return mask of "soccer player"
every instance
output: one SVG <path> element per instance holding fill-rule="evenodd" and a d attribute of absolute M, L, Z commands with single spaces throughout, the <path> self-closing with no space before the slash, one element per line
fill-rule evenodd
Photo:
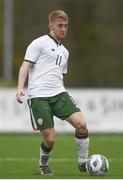
<path fill-rule="evenodd" d="M 62 42 L 66 35 L 68 26 L 68 15 L 64 11 L 60 10 L 53 10 L 49 15 L 49 25 L 48 23 L 49 30 L 49 34 L 41 36 L 33 41 L 27 48 L 24 60 L 20 68 L 18 80 L 18 84 L 16 96 L 18 102 L 22 104 L 22 96 L 24 96 L 24 90 L 25 82 L 28 75 L 28 103 L 30 111 L 32 125 L 33 129 L 38 130 L 42 133 L 43 141 L 40 146 L 40 154 L 39 163 L 40 171 L 41 175 L 52 175 L 52 172 L 49 166 L 48 162 L 52 151 L 54 146 L 56 133 L 55 133 L 53 117 L 54 116 L 67 121 L 75 128 L 75 140 L 78 153 L 78 167 L 81 172 L 86 171 L 86 167 L 85 166 L 88 156 L 89 140 L 87 127 L 85 117 L 72 98 L 65 89 L 63 81 L 63 74 L 67 73 L 68 60 L 69 54 L 68 50 L 63 46 Z"/>

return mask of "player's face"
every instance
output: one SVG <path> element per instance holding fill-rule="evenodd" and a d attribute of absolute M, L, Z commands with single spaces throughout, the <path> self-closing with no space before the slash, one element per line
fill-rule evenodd
<path fill-rule="evenodd" d="M 57 18 L 54 22 L 50 23 L 49 26 L 51 33 L 58 41 L 63 40 L 65 37 L 67 32 L 68 22 L 66 21 L 62 18 Z"/>

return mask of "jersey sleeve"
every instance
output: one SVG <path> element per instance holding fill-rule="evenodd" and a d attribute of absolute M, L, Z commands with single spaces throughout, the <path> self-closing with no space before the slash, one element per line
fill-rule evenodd
<path fill-rule="evenodd" d="M 29 62 L 35 63 L 40 54 L 41 49 L 40 48 L 40 47 L 36 41 L 33 41 L 27 48 L 25 55 L 24 60 L 31 61 Z"/>
<path fill-rule="evenodd" d="M 68 63 L 69 53 L 70 52 L 66 51 L 66 56 L 65 54 L 67 61 L 63 68 L 62 72 L 63 74 L 67 74 L 68 67 Z"/>
<path fill-rule="evenodd" d="M 68 65 L 68 61 L 63 68 L 62 72 L 63 74 L 67 74 Z"/>

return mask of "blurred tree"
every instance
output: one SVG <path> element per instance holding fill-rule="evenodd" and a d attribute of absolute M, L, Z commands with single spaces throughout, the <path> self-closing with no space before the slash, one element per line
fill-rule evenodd
<path fill-rule="evenodd" d="M 123 60 L 122 62 L 123 52 L 120 50 L 123 46 L 123 40 L 122 42 L 123 33 L 122 29 L 123 29 L 122 21 L 123 11 L 122 13 L 123 4 L 123 0 L 92 0 L 94 1 L 88 0 L 77 0 L 76 3 L 68 1 L 65 2 L 66 6 L 69 10 L 72 18 L 72 27 L 71 31 L 73 39 L 71 43 L 72 55 L 73 59 L 71 66 L 73 73 L 69 74 L 68 77 L 69 78 L 68 83 L 73 86 L 77 86 L 106 87 L 104 86 L 113 87 L 118 87 L 123 86 L 122 72 L 123 70 Z"/>

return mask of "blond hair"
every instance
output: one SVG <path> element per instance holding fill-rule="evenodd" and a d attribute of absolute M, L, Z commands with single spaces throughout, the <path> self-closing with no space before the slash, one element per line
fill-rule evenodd
<path fill-rule="evenodd" d="M 51 12 L 50 11 L 49 18 L 49 23 L 52 22 L 53 22 L 58 18 L 62 18 L 66 21 L 68 21 L 68 15 L 62 10 L 55 10 Z"/>

